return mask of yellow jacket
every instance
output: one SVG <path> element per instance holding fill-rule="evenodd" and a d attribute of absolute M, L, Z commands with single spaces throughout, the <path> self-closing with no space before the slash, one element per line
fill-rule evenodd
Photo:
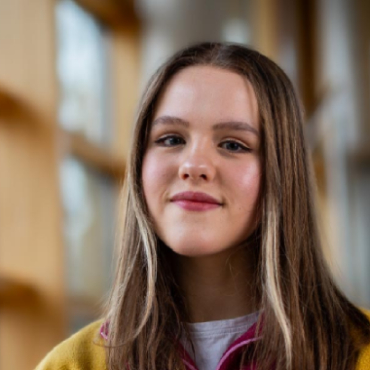
<path fill-rule="evenodd" d="M 104 341 L 99 334 L 102 323 L 101 320 L 93 323 L 87 326 L 57 346 L 50 352 L 46 356 L 41 363 L 37 366 L 35 370 L 107 370 L 105 355 Z"/>
<path fill-rule="evenodd" d="M 96 321 L 75 334 L 71 337 L 60 344 L 52 350 L 36 368 L 35 370 L 106 370 L 104 342 L 99 334 L 102 321 Z M 361 351 L 356 370 L 370 370 L 370 343 Z"/>

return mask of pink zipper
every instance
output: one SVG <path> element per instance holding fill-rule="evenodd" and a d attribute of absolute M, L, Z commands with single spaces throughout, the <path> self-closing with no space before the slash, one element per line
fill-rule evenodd
<path fill-rule="evenodd" d="M 238 349 L 248 344 L 256 341 L 260 339 L 262 337 L 258 337 L 254 338 L 247 340 L 241 342 L 229 349 L 222 357 L 216 369 L 217 370 L 221 370 L 223 365 L 230 355 Z M 249 368 L 249 367 L 245 369 L 248 370 Z"/>
<path fill-rule="evenodd" d="M 258 340 L 262 337 L 254 337 L 257 325 L 258 324 L 254 324 L 250 329 L 232 344 L 226 351 L 221 358 L 217 367 L 216 370 L 228 370 L 227 368 L 223 369 L 222 368 L 227 360 L 229 359 L 232 354 L 240 348 Z M 186 366 L 188 370 L 198 370 L 190 356 L 179 342 L 179 346 L 183 353 L 183 362 Z M 104 322 L 100 329 L 100 336 L 106 340 L 108 339 L 109 326 L 109 322 Z M 253 369 L 249 366 L 244 370 L 251 370 Z"/>
<path fill-rule="evenodd" d="M 247 345 L 260 339 L 261 337 L 262 336 L 257 337 L 255 336 L 256 332 L 257 324 L 256 322 L 247 332 L 240 337 L 233 343 L 230 346 L 225 352 L 222 356 L 216 369 L 216 370 L 220 370 L 224 367 L 224 370 L 227 370 L 227 367 L 225 367 L 224 366 L 228 359 L 230 359 L 230 356 L 242 347 Z M 248 367 L 246 370 L 250 369 Z"/>
<path fill-rule="evenodd" d="M 232 344 L 230 346 L 222 356 L 217 366 L 216 370 L 230 370 L 226 368 L 228 367 L 223 368 L 225 364 L 232 354 L 242 347 L 247 345 L 260 339 L 262 336 L 255 337 L 256 328 L 258 323 L 256 323 L 245 333 L 240 337 Z M 189 354 L 187 352 L 182 346 L 183 345 L 179 344 L 184 356 L 183 359 L 184 364 L 187 366 L 187 370 L 198 370 Z M 247 370 L 254 370 L 250 365 L 244 369 Z"/>

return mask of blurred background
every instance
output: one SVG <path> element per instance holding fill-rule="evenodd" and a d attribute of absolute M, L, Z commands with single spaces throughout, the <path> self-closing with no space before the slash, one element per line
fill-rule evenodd
<path fill-rule="evenodd" d="M 180 48 L 197 41 L 222 40 L 246 43 L 270 57 L 284 69 L 295 84 L 305 107 L 307 138 L 312 154 L 317 183 L 320 227 L 324 238 L 325 252 L 336 279 L 347 295 L 360 306 L 370 308 L 370 0 L 50 0 L 0 0 L 0 370 L 25 370 L 33 368 L 53 346 L 101 314 L 101 305 L 107 294 L 112 276 L 112 254 L 115 235 L 118 193 L 122 183 L 132 125 L 139 96 L 148 78 L 167 57 Z"/>

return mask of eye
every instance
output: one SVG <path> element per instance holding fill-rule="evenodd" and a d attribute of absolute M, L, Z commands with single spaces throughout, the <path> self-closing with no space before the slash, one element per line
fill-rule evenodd
<path fill-rule="evenodd" d="M 180 136 L 172 135 L 167 135 L 169 136 L 162 137 L 155 141 L 155 143 L 161 146 L 168 147 L 173 147 L 184 144 L 185 142 Z"/>
<path fill-rule="evenodd" d="M 228 150 L 230 152 L 237 152 L 235 153 L 242 152 L 250 152 L 251 150 L 251 149 L 240 143 L 236 141 L 232 140 L 228 140 L 226 141 L 225 141 L 220 144 L 221 148 Z"/>

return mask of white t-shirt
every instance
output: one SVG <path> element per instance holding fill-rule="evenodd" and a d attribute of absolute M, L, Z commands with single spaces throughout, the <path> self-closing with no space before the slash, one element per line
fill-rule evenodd
<path fill-rule="evenodd" d="M 193 351 L 190 343 L 183 337 L 181 340 L 183 346 L 192 358 L 197 366 L 198 370 L 215 370 L 222 356 L 230 345 L 250 328 L 253 324 L 257 322 L 259 311 L 251 314 L 233 319 L 196 323 L 188 323 L 187 325 L 194 347 L 194 351 Z"/>

